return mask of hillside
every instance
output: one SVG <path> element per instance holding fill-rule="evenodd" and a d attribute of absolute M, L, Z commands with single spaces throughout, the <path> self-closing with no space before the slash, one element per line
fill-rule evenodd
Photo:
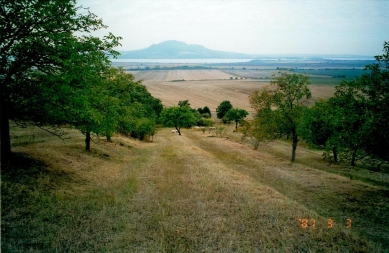
<path fill-rule="evenodd" d="M 389 245 L 388 200 L 389 192 L 387 188 L 375 186 L 351 179 L 361 175 L 364 170 L 352 171 L 347 167 L 328 165 L 319 153 L 299 146 L 296 164 L 289 164 L 290 144 L 280 141 L 262 146 L 256 151 L 240 140 L 240 134 L 228 129 L 224 138 L 217 138 L 213 133 L 203 132 L 198 129 L 183 130 L 182 136 L 175 135 L 167 128 L 160 129 L 151 144 L 119 136 L 113 137 L 113 144 L 101 139 L 92 146 L 92 152 L 83 152 L 83 136 L 74 130 L 69 130 L 72 138 L 64 142 L 39 130 L 12 128 L 13 149 L 16 153 L 12 163 L 2 168 L 2 252 L 221 252 L 385 252 Z M 364 176 L 387 184 L 389 180 L 386 174 L 371 172 Z M 338 175 L 342 172 L 351 174 L 349 177 Z"/>
<path fill-rule="evenodd" d="M 122 59 L 209 59 L 216 58 L 221 59 L 225 58 L 229 59 L 236 58 L 254 58 L 256 55 L 251 55 L 238 53 L 219 51 L 208 49 L 203 46 L 194 44 L 186 44 L 186 43 L 174 40 L 170 40 L 155 44 L 154 44 L 147 48 L 138 50 L 128 51 L 120 51 L 121 55 L 117 58 Z"/>

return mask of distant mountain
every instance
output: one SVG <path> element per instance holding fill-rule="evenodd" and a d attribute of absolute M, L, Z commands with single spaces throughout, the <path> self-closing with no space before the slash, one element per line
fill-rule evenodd
<path fill-rule="evenodd" d="M 257 57 L 259 56 L 246 54 L 229 52 L 219 51 L 208 49 L 203 46 L 194 44 L 186 44 L 186 43 L 174 40 L 168 40 L 170 41 L 165 41 L 158 44 L 154 44 L 147 48 L 139 50 L 127 51 L 118 51 L 122 54 L 117 58 L 122 59 L 206 59 L 206 58 L 210 59 L 214 58 L 225 59 L 238 59 L 243 58 L 248 59 Z"/>

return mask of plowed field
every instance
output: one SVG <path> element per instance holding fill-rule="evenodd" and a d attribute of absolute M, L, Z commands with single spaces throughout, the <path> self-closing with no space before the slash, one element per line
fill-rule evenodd
<path fill-rule="evenodd" d="M 163 106 L 172 106 L 177 105 L 178 101 L 183 100 L 188 100 L 193 108 L 208 106 L 213 114 L 217 107 L 222 101 L 227 100 L 231 102 L 234 107 L 244 109 L 250 112 L 254 112 L 250 106 L 248 96 L 256 90 L 260 90 L 265 86 L 270 84 L 270 79 L 266 80 L 242 79 L 229 73 L 226 73 L 220 70 L 152 70 L 148 71 L 130 72 L 139 80 L 143 80 L 147 88 L 152 95 L 162 100 Z M 312 99 L 331 97 L 334 91 L 334 86 L 323 86 L 314 84 L 310 86 L 312 93 Z"/>

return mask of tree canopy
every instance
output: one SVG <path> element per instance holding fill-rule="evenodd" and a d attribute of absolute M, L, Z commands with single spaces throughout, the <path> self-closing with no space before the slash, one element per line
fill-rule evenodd
<path fill-rule="evenodd" d="M 221 119 L 223 118 L 228 111 L 232 108 L 233 108 L 232 103 L 231 105 L 230 101 L 224 100 L 226 101 L 221 102 L 219 106 L 216 109 L 216 113 L 218 118 Z"/>

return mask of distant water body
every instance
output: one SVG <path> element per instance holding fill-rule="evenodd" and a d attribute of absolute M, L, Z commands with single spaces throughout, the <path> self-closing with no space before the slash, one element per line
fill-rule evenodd
<path fill-rule="evenodd" d="M 209 63 L 227 63 L 248 62 L 254 59 L 252 59 L 111 59 L 112 62 L 124 62 L 145 63 L 202 63 L 200 64 Z"/>
<path fill-rule="evenodd" d="M 183 64 L 188 63 L 203 64 L 226 63 L 236 63 L 249 62 L 253 60 L 268 61 L 292 61 L 290 60 L 297 61 L 304 61 L 312 59 L 316 60 L 321 58 L 317 57 L 317 58 L 306 57 L 286 58 L 281 57 L 279 58 L 273 57 L 275 58 L 269 58 L 247 59 L 109 59 L 115 63 L 147 63 L 151 64 L 158 63 L 177 63 Z M 323 57 L 321 59 L 326 60 L 340 60 L 344 61 L 351 60 L 374 60 L 374 57 Z"/>

